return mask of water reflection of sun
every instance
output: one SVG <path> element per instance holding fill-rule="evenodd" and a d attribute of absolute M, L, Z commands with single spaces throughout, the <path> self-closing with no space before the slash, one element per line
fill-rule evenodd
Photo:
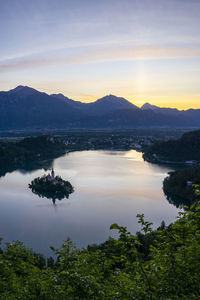
<path fill-rule="evenodd" d="M 126 152 L 125 151 L 124 157 L 125 157 L 132 160 L 137 161 L 143 161 L 142 154 L 141 152 L 136 152 L 135 150 L 131 150 Z"/>

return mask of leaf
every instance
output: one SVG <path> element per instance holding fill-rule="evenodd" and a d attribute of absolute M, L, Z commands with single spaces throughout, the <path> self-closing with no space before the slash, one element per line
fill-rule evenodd
<path fill-rule="evenodd" d="M 53 251 L 55 252 L 57 250 L 52 246 L 48 247 Z"/>
<path fill-rule="evenodd" d="M 117 223 L 115 223 L 110 226 L 110 230 L 114 229 L 118 229 L 119 231 L 120 227 Z"/>

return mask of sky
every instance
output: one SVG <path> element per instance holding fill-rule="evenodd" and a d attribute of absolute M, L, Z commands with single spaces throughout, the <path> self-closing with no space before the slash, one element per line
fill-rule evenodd
<path fill-rule="evenodd" d="M 180 109 L 195 108 L 200 108 L 200 0 L 31 0 L 0 0 L 0 90 L 8 90 L 20 85 L 26 85 L 47 93 L 62 93 L 69 98 L 85 102 L 90 102 L 109 94 L 123 97 L 135 104 L 140 106 L 146 102 L 165 107 L 176 107 Z"/>

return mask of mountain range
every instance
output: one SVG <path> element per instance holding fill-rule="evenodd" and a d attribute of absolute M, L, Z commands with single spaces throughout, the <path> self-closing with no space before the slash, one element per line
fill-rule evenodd
<path fill-rule="evenodd" d="M 200 127 L 200 109 L 195 109 L 181 110 L 170 108 L 163 108 L 146 103 L 140 108 L 123 98 L 112 95 L 108 95 L 94 102 L 88 103 L 84 103 L 70 99 L 61 94 L 55 94 L 49 95 L 26 86 L 19 86 L 9 91 L 4 91 L 0 92 L 0 130 L 29 129 L 81 129 L 85 128 L 92 129 L 104 128 L 127 129 L 137 127 Z"/>

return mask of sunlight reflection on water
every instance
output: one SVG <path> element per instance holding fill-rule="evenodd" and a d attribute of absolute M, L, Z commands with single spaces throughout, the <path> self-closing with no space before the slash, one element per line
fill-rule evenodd
<path fill-rule="evenodd" d="M 42 169 L 27 173 L 21 170 L 10 173 L 0 179 L 0 187 L 1 191 L 0 204 L 0 236 L 4 237 L 6 241 L 19 239 L 29 246 L 38 251 L 49 254 L 48 246 L 53 245 L 58 248 L 63 240 L 69 235 L 78 246 L 85 246 L 89 243 L 102 242 L 112 233 L 109 228 L 112 223 L 119 223 L 120 225 L 127 226 L 130 231 L 134 233 L 139 229 L 135 215 L 139 213 L 144 213 L 147 219 L 154 222 L 157 228 L 163 219 L 168 224 L 174 220 L 178 210 L 166 200 L 162 191 L 162 182 L 167 173 L 172 170 L 170 167 L 154 165 L 143 161 L 141 153 L 132 150 L 130 151 L 86 151 L 69 153 L 55 160 L 54 165 L 55 172 L 60 175 L 63 179 L 70 181 L 75 188 L 75 192 L 67 199 L 60 201 L 56 201 L 56 205 L 53 205 L 51 201 L 33 194 L 27 185 L 36 177 L 43 175 L 44 171 Z"/>

